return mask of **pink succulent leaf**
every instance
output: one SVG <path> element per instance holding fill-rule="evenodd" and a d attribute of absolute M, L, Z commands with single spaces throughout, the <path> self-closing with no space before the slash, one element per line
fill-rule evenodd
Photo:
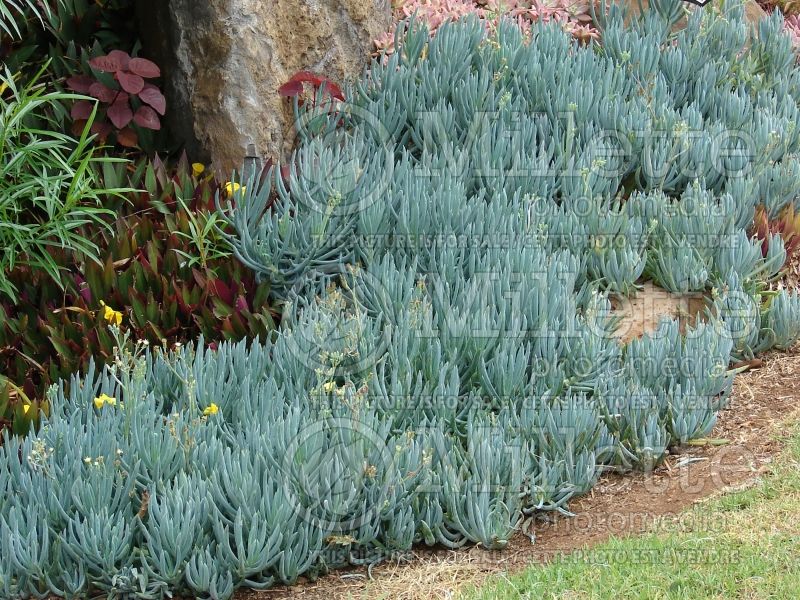
<path fill-rule="evenodd" d="M 345 98 L 340 86 L 327 77 L 310 71 L 299 71 L 278 89 L 279 95 L 289 97 L 299 96 L 303 91 L 303 85 L 308 84 L 315 92 L 319 89 L 324 90 L 323 94 L 326 94 L 331 97 L 343 101 Z"/>
<path fill-rule="evenodd" d="M 339 85 L 329 79 L 323 83 L 325 92 L 333 98 L 343 101 L 345 100 L 344 94 Z"/>
<path fill-rule="evenodd" d="M 298 81 L 289 81 L 278 88 L 278 94 L 281 96 L 290 97 L 299 96 L 303 91 L 303 84 Z"/>
<path fill-rule="evenodd" d="M 800 15 L 794 14 L 784 16 L 784 29 L 791 39 L 792 44 L 795 49 L 800 49 Z M 800 55 L 797 60 L 800 61 Z"/>

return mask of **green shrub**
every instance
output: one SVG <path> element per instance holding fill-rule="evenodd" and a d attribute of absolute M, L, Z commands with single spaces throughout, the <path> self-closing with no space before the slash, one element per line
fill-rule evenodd
<path fill-rule="evenodd" d="M 33 0 L 21 0 L 17 2 L 4 2 L 0 7 L 0 32 L 10 37 L 18 39 L 22 37 L 26 22 L 31 17 L 38 20 L 43 24 L 45 18 L 50 18 L 52 14 L 52 10 L 48 2 L 42 3 Z M 59 9 L 63 3 L 63 0 L 59 0 L 58 5 Z"/>
<path fill-rule="evenodd" d="M 55 105 L 83 97 L 72 94 L 46 91 L 36 80 L 19 87 L 7 70 L 0 80 L 7 90 L 0 98 L 0 225 L 0 296 L 16 301 L 19 291 L 9 278 L 9 273 L 18 266 L 40 269 L 62 286 L 62 272 L 50 252 L 52 248 L 76 251 L 91 260 L 99 261 L 96 242 L 83 236 L 83 227 L 92 224 L 103 230 L 111 213 L 102 205 L 107 195 L 120 193 L 125 190 L 104 188 L 96 174 L 103 164 L 111 164 L 115 159 L 97 156 L 90 142 L 91 117 L 78 140 L 61 132 L 49 121 L 48 112 Z"/>
<path fill-rule="evenodd" d="M 131 0 L 105 0 L 99 3 L 88 0 L 62 0 L 42 2 L 24 1 L 11 4 L 4 3 L 5 14 L 10 15 L 10 20 L 2 19 L 3 13 L 0 9 L 0 18 L 6 26 L 0 25 L 0 36 L 3 42 L 3 58 L 7 68 L 13 72 L 22 71 L 34 74 L 45 60 L 51 60 L 52 75 L 57 78 L 68 77 L 82 71 L 89 73 L 87 61 L 90 57 L 104 54 L 115 49 L 132 51 L 137 44 L 136 26 L 133 12 L 134 4 Z"/>

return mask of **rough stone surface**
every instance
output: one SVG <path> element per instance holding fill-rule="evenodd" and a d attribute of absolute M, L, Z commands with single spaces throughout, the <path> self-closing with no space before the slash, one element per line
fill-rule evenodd
<path fill-rule="evenodd" d="M 318 72 L 340 82 L 360 76 L 373 46 L 373 40 L 389 29 L 391 22 L 391 0 L 137 0 L 137 8 L 146 54 L 160 63 L 165 77 L 164 86 L 168 99 L 167 121 L 175 137 L 184 143 L 192 158 L 211 162 L 220 175 L 240 166 L 248 144 L 253 143 L 261 156 L 284 156 L 292 141 L 290 104 L 277 96 L 277 88 L 297 71 L 308 70 Z M 766 15 L 754 0 L 746 0 L 746 17 L 753 24 Z M 632 16 L 639 12 L 639 2 L 632 0 L 615 0 L 629 4 Z M 641 0 L 641 6 L 648 7 L 648 0 Z"/>
<path fill-rule="evenodd" d="M 291 111 L 287 100 L 277 96 L 277 88 L 299 70 L 313 70 L 340 82 L 359 76 L 364 70 L 375 39 L 391 25 L 390 0 L 140 0 L 137 7 L 146 53 L 159 62 L 165 77 L 164 87 L 168 98 L 168 122 L 176 137 L 184 141 L 192 156 L 211 161 L 215 169 L 223 173 L 240 166 L 248 144 L 253 142 L 262 156 L 281 156 L 291 144 Z"/>

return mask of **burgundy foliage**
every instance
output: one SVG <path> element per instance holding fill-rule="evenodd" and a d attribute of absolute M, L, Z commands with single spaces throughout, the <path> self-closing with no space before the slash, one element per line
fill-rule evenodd
<path fill-rule="evenodd" d="M 81 132 L 98 104 L 92 130 L 104 143 L 111 133 L 116 133 L 116 141 L 124 147 L 136 147 L 139 139 L 135 127 L 152 130 L 161 130 L 160 116 L 164 116 L 166 109 L 166 99 L 158 87 L 146 80 L 160 77 L 160 69 L 155 63 L 143 58 L 132 58 L 128 53 L 115 49 L 106 55 L 90 59 L 89 64 L 94 71 L 113 75 L 113 84 L 106 77 L 83 75 L 72 76 L 65 81 L 70 90 L 96 98 L 97 103 L 87 100 L 77 101 L 72 108 L 73 129 L 77 132 Z"/>

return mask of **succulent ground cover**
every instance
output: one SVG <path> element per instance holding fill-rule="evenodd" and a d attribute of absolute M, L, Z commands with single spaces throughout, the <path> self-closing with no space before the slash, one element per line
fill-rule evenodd
<path fill-rule="evenodd" d="M 666 598 L 731 596 L 746 594 L 752 597 L 790 599 L 795 597 L 800 568 L 796 561 L 786 560 L 796 549 L 798 508 L 800 504 L 800 431 L 797 425 L 797 413 L 792 405 L 782 416 L 791 415 L 773 436 L 786 446 L 751 484 L 727 490 L 725 494 L 703 503 L 692 511 L 668 515 L 665 519 L 649 523 L 643 534 L 607 540 L 589 550 L 583 549 L 556 559 L 549 566 L 533 566 L 512 577 L 498 577 L 486 582 L 481 588 L 466 589 L 459 597 L 465 599 L 525 598 L 532 596 L 553 599 L 576 594 L 594 598 L 612 595 L 622 590 L 630 596 L 651 597 L 665 593 Z"/>
<path fill-rule="evenodd" d="M 461 598 L 522 598 L 535 593 L 544 598 L 559 598 L 582 593 L 595 597 L 635 594 L 657 596 L 660 590 L 673 590 L 673 597 L 712 597 L 733 589 L 745 589 L 756 597 L 792 598 L 785 593 L 796 579 L 797 565 L 784 559 L 798 520 L 791 518 L 800 507 L 774 476 L 796 478 L 797 385 L 800 380 L 800 358 L 796 349 L 789 353 L 770 352 L 763 357 L 763 366 L 736 376 L 730 408 L 722 411 L 710 436 L 680 448 L 673 448 L 662 466 L 649 473 L 605 473 L 589 493 L 570 503 L 575 518 L 546 512 L 533 522 L 533 535 L 519 532 L 502 552 L 487 552 L 477 549 L 457 551 L 417 546 L 404 561 L 391 561 L 366 569 L 353 569 L 295 587 L 270 590 L 269 596 L 285 600 L 301 595 L 309 600 L 364 600 L 376 597 L 418 600 Z M 696 532 L 698 545 L 691 549 L 682 547 L 685 533 Z M 234 597 L 251 600 L 260 594 L 241 589 Z M 767 516 L 775 505 L 782 505 L 779 519 Z M 529 578 L 537 583 L 528 586 L 523 582 Z M 774 565 L 765 572 L 763 563 Z"/>
<path fill-rule="evenodd" d="M 555 23 L 531 24 L 530 38 L 512 21 L 488 30 L 478 19 L 441 25 L 434 36 L 419 22 L 404 26 L 393 54 L 373 63 L 366 78 L 336 98 L 331 94 L 297 106 L 299 146 L 288 169 L 271 168 L 215 193 L 230 249 L 283 308 L 280 330 L 261 341 L 207 345 L 202 339 L 169 352 L 135 342 L 126 316 L 103 310 L 115 350 L 109 360 L 50 389 L 50 414 L 36 433 L 4 439 L 0 463 L 0 554 L 0 594 L 12 597 L 59 595 L 158 598 L 173 592 L 228 599 L 239 586 L 261 589 L 350 564 L 373 564 L 421 544 L 500 549 L 540 511 L 569 512 L 569 500 L 591 489 L 602 470 L 652 470 L 670 448 L 708 434 L 732 387 L 731 361 L 792 344 L 800 335 L 800 297 L 770 284 L 785 264 L 789 242 L 777 228 L 751 239 L 759 204 L 768 223 L 780 217 L 798 193 L 800 75 L 792 48 L 777 15 L 750 32 L 739 5 L 693 13 L 679 32 L 673 25 L 685 16 L 682 3 L 663 1 L 631 21 L 617 7 L 601 18 L 602 45 L 582 45 Z M 682 332 L 677 321 L 665 321 L 655 332 L 622 346 L 614 337 L 609 294 L 630 294 L 645 276 L 674 292 L 710 292 L 707 319 Z"/>
<path fill-rule="evenodd" d="M 794 0 L 761 0 L 758 4 L 769 14 L 775 11 L 781 12 L 784 17 L 784 27 L 791 39 L 794 47 L 800 47 L 800 5 Z"/>

